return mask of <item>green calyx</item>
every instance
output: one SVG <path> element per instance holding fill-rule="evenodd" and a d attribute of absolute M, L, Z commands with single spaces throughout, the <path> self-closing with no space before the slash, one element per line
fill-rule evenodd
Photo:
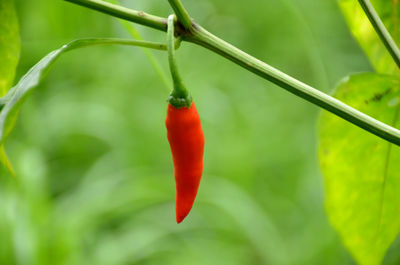
<path fill-rule="evenodd" d="M 182 107 L 185 107 L 190 108 L 190 107 L 192 103 L 192 98 L 189 92 L 185 89 L 176 89 L 176 87 L 175 86 L 169 97 L 168 98 L 168 103 L 174 107 L 178 109 Z"/>

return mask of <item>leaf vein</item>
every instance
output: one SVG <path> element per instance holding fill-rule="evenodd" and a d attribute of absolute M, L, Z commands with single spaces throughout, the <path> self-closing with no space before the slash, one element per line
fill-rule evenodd
<path fill-rule="evenodd" d="M 389 143 L 388 144 L 384 165 L 384 169 L 383 180 L 381 187 L 381 190 L 379 208 L 378 221 L 377 226 L 376 239 L 379 235 L 382 221 L 382 214 L 383 210 L 384 198 L 387 180 L 388 172 L 389 170 L 390 158 L 393 144 Z M 392 124 L 392 126 L 396 126 L 400 111 L 400 103 L 396 108 Z"/>

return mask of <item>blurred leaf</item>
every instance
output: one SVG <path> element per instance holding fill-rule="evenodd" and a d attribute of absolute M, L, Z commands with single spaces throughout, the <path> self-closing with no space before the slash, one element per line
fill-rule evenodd
<path fill-rule="evenodd" d="M 325 182 L 326 202 L 326 208 L 331 222 L 340 234 L 345 245 L 360 264 L 380 264 L 387 250 L 398 234 L 400 226 L 400 149 L 379 138 L 369 134 L 355 126 L 327 112 L 322 113 L 319 124 L 319 158 Z M 400 79 L 391 76 L 372 74 L 358 74 L 348 78 L 339 85 L 335 93 L 335 97 L 360 110 L 384 122 L 395 126 L 399 115 Z"/>
<path fill-rule="evenodd" d="M 168 75 L 167 75 L 158 61 L 150 50 L 146 48 L 142 48 L 142 50 L 145 55 L 149 61 L 155 71 L 163 83 L 168 92 L 170 92 L 171 88 L 171 81 L 169 80 Z M 126 30 L 131 36 L 133 39 L 142 40 L 143 40 L 142 36 L 133 24 L 125 20 L 121 19 L 119 19 L 119 21 Z M 120 5 L 120 1 L 116 0 L 108 0 L 108 2 L 115 4 Z"/>
<path fill-rule="evenodd" d="M 43 58 L 35 65 L 19 80 L 18 84 L 11 89 L 3 98 L 0 98 L 0 104 L 4 105 L 0 114 L 0 144 L 4 143 L 5 140 L 14 127 L 20 109 L 23 102 L 32 90 L 38 86 L 40 82 L 46 75 L 55 61 L 64 53 L 71 50 L 95 45 L 114 44 L 127 45 L 140 46 L 141 41 L 117 39 L 98 38 L 100 39 L 82 39 L 73 41 L 65 45 L 58 49 L 53 51 Z M 160 44 L 153 43 L 155 48 L 159 48 Z"/>
<path fill-rule="evenodd" d="M 372 26 L 357 0 L 340 0 L 339 4 L 351 31 L 369 58 L 371 63 L 377 72 L 391 74 L 399 74 L 399 71 L 396 65 Z M 381 18 L 396 43 L 399 43 L 400 31 L 399 25 L 400 13 L 399 3 L 397 0 L 393 1 L 383 0 L 371 0 L 371 2 Z"/>
<path fill-rule="evenodd" d="M 208 186 L 204 188 L 206 193 L 205 199 L 208 203 L 217 207 L 218 211 L 224 212 L 229 214 L 231 218 L 239 227 L 238 231 L 244 234 L 248 239 L 250 243 L 254 245 L 254 249 L 258 252 L 261 260 L 266 264 L 291 264 L 292 255 L 288 255 L 287 247 L 271 218 L 257 203 L 257 202 L 244 191 L 233 183 L 213 176 L 213 180 L 208 180 Z M 219 220 L 213 220 L 213 225 L 217 224 Z M 216 217 L 221 218 L 221 215 Z"/>
<path fill-rule="evenodd" d="M 0 96 L 5 95 L 8 90 L 11 86 L 14 79 L 15 73 L 19 58 L 20 52 L 20 48 L 19 27 L 16 13 L 13 0 L 0 0 L 0 68 Z"/>
<path fill-rule="evenodd" d="M 0 146 L 0 162 L 15 178 L 15 173 L 13 169 L 12 165 L 8 157 L 4 148 L 4 145 Z"/>

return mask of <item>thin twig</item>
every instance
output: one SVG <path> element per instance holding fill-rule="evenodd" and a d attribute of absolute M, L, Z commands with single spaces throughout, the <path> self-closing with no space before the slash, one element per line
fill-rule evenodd
<path fill-rule="evenodd" d="M 74 3 L 82 6 L 108 14 L 112 16 L 116 17 L 133 22 L 156 29 L 164 31 L 168 30 L 167 29 L 167 22 L 166 18 L 164 18 L 148 14 L 144 12 L 134 10 L 117 5 L 103 1 L 95 0 L 64 0 L 66 1 Z"/>
<path fill-rule="evenodd" d="M 400 69 L 400 52 L 399 47 L 398 47 L 383 23 L 376 11 L 372 5 L 369 0 L 359 0 L 360 4 L 370 21 L 381 40 L 389 52 L 395 62 Z"/>
<path fill-rule="evenodd" d="M 192 22 L 189 15 L 187 11 L 184 7 L 180 0 L 168 0 L 168 1 L 173 9 L 177 17 L 179 22 L 184 26 L 184 28 L 190 31 L 193 29 Z"/>

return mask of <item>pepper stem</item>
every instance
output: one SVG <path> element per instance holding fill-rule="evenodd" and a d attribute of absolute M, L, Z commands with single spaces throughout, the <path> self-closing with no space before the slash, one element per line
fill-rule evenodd
<path fill-rule="evenodd" d="M 188 92 L 183 83 L 177 67 L 175 52 L 175 39 L 174 35 L 175 31 L 174 28 L 176 20 L 175 14 L 174 16 L 173 14 L 168 17 L 167 39 L 168 59 L 171 74 L 173 81 L 173 89 L 168 99 L 169 103 L 176 108 L 186 107 L 190 108 L 192 101 L 190 93 Z"/>

